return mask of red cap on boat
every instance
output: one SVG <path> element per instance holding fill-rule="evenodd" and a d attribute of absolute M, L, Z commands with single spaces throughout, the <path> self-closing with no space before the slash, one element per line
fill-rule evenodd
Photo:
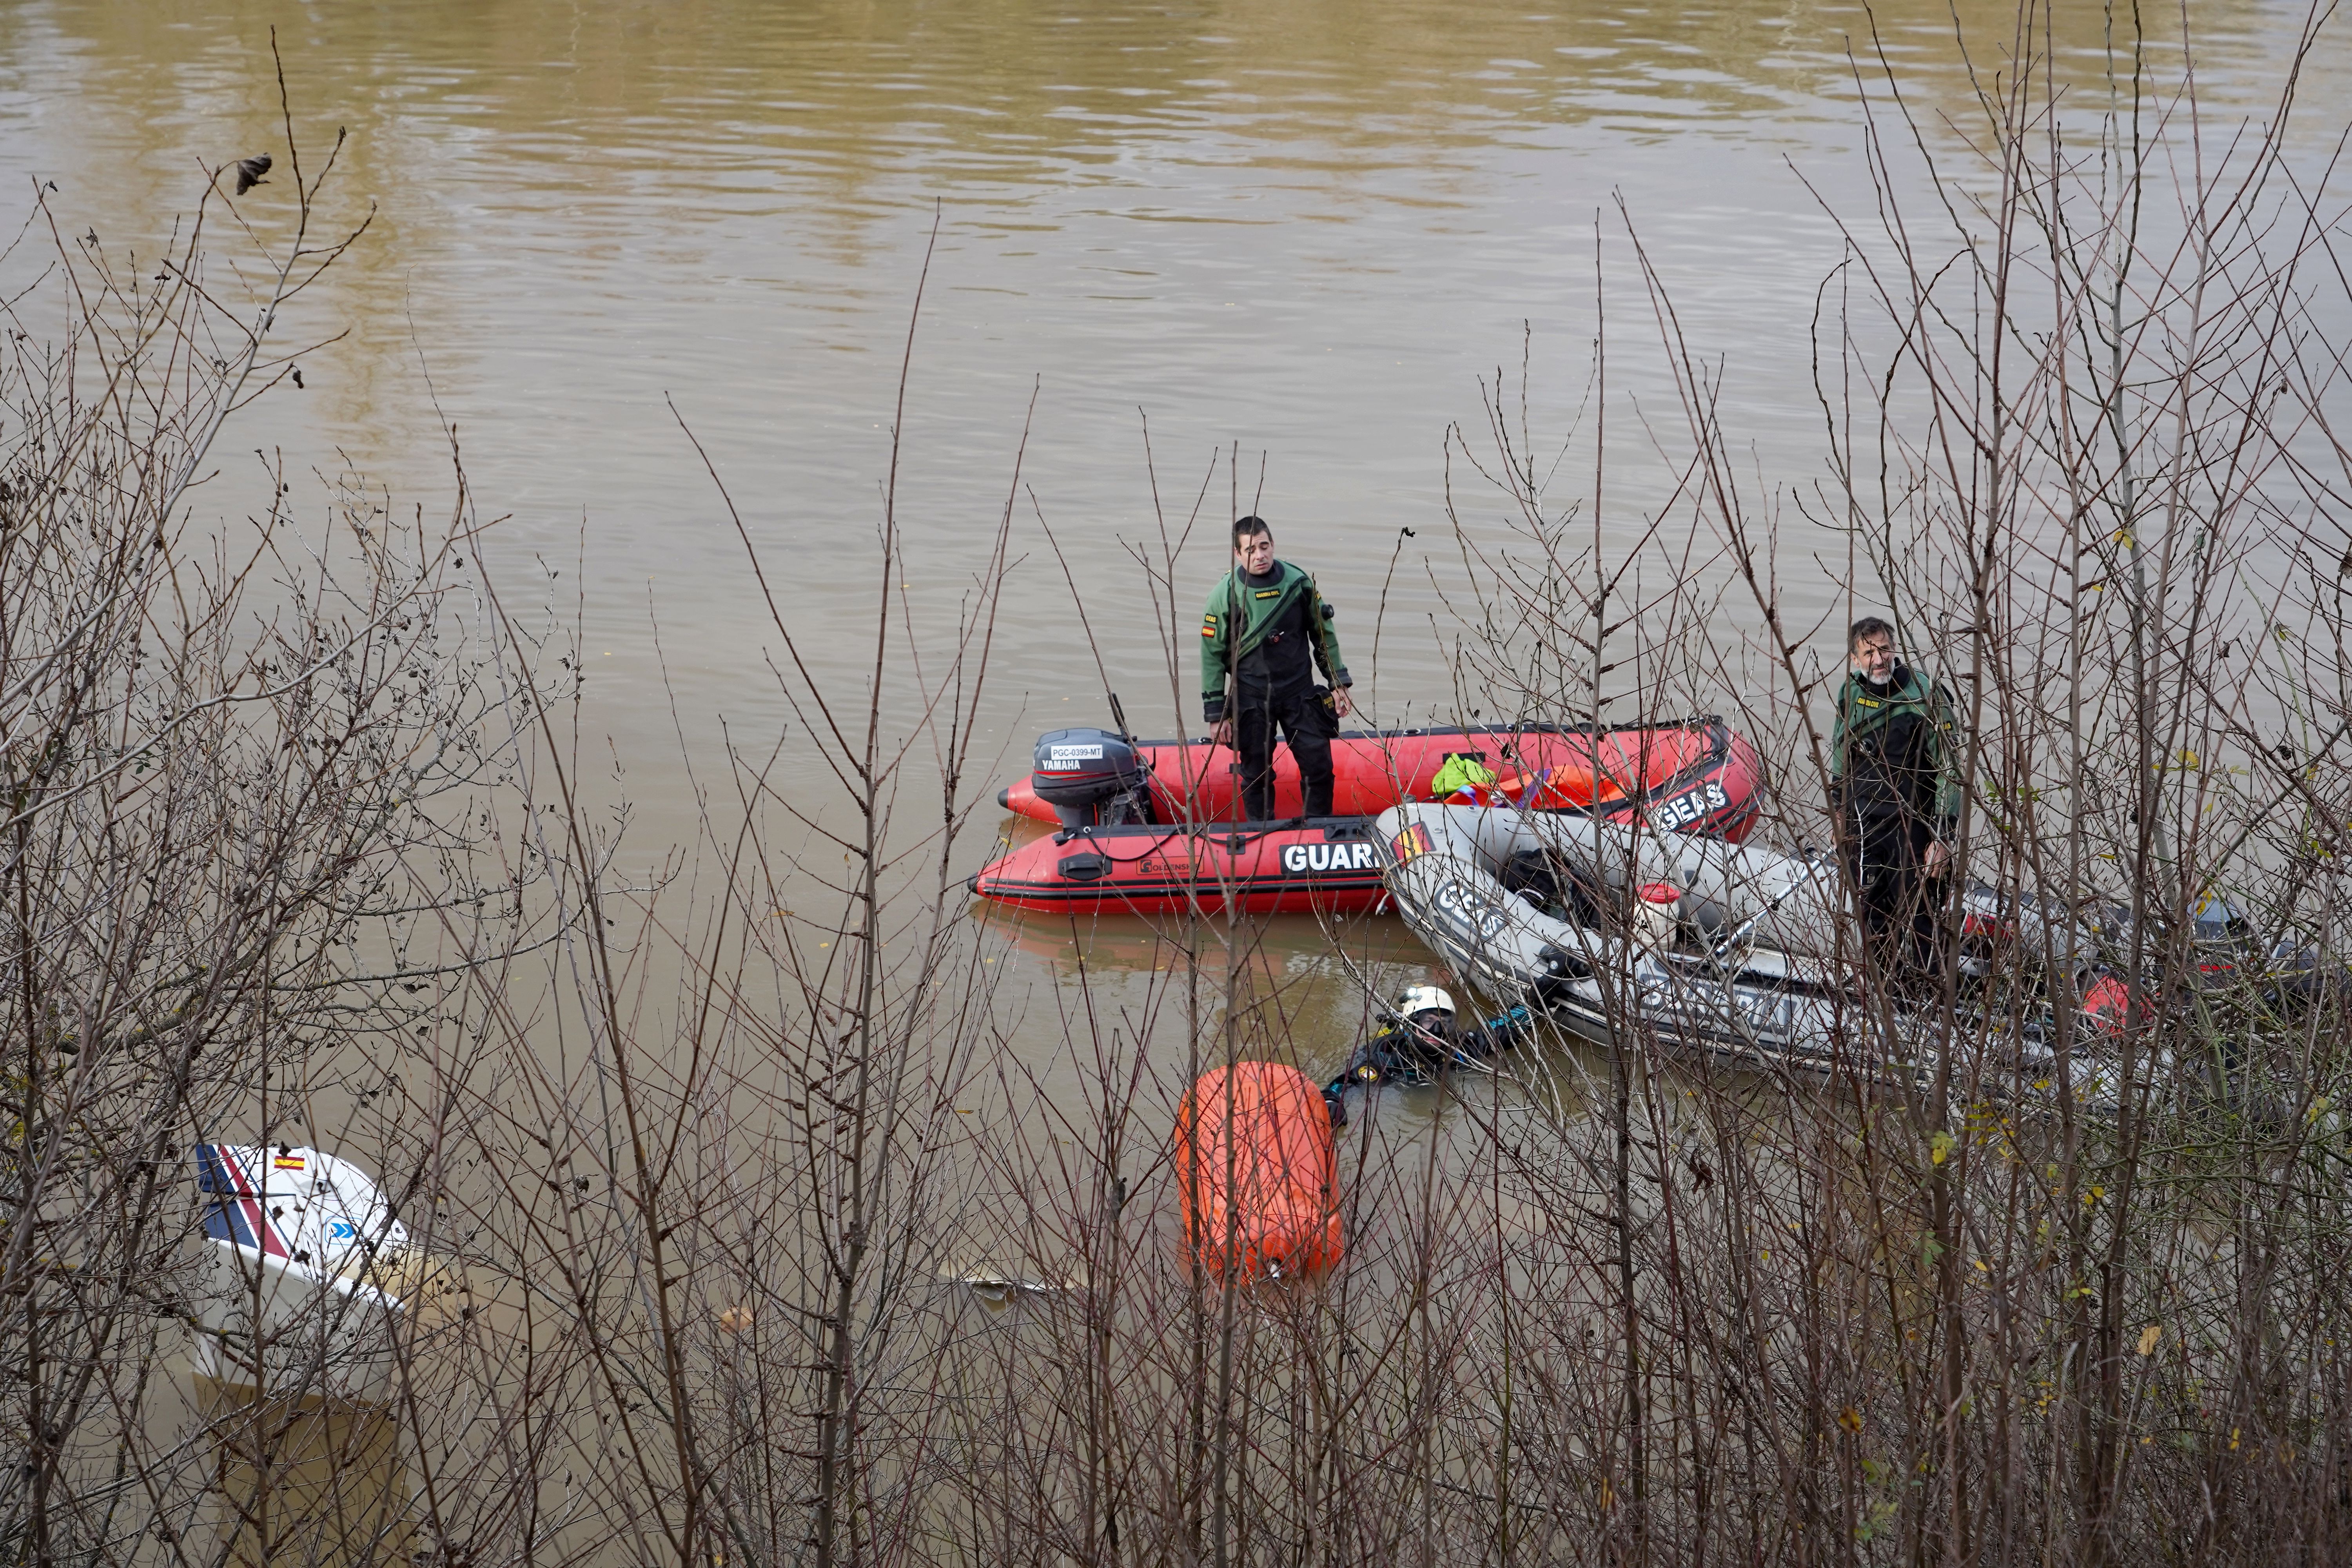
<path fill-rule="evenodd" d="M 1678 901 L 1681 896 L 1681 889 L 1673 884 L 1663 882 L 1652 882 L 1639 885 L 1636 895 L 1644 902 L 1655 905 L 1670 905 Z"/>

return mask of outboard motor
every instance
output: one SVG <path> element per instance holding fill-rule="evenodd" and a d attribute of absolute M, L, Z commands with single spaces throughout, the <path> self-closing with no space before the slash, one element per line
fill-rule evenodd
<path fill-rule="evenodd" d="M 1150 764 L 1123 736 L 1102 729 L 1059 730 L 1042 735 L 1035 747 L 1031 784 L 1037 796 L 1054 807 L 1066 831 L 1125 823 L 1148 824 L 1154 822 Z"/>

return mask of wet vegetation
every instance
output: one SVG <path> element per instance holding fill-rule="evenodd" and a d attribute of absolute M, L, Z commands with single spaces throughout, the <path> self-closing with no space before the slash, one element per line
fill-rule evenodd
<path fill-rule="evenodd" d="M 646 875 L 625 871 L 571 640 L 486 582 L 461 467 L 449 516 L 287 472 L 262 450 L 268 509 L 233 526 L 194 523 L 225 425 L 294 368 L 280 314 L 358 234 L 293 113 L 266 215 L 214 184 L 171 255 L 135 264 L 33 218 L 16 245 L 49 252 L 0 358 L 0 1021 L 6 1105 L 0 1118 L 0 1548 L 23 1563 L 2027 1563 L 2341 1561 L 2352 1542 L 2345 830 L 2349 819 L 2345 286 L 2334 165 L 2293 134 L 2294 69 L 2270 121 L 2222 126 L 2117 23 L 2103 95 L 2054 86 L 2038 12 L 1982 52 L 1976 100 L 1930 135 L 1884 76 L 1858 69 L 1879 205 L 1842 220 L 1813 323 L 1825 465 L 1807 491 L 1759 492 L 1629 207 L 1594 242 L 1655 307 L 1596 341 L 1585 423 L 1539 437 L 1497 376 L 1486 427 L 1450 437 L 1460 708 L 1559 722 L 1723 713 L 1769 753 L 1772 840 L 1822 845 L 1830 630 L 1789 622 L 1780 584 L 1827 569 L 1956 694 L 1972 793 L 1958 858 L 1996 915 L 1948 910 L 1952 964 L 1926 998 L 1854 953 L 1850 1057 L 1821 1073 L 1675 1051 L 1632 1012 L 1601 1040 L 1559 1037 L 1430 1091 L 1428 1115 L 1360 1118 L 1340 1150 L 1349 1260 L 1320 1280 L 1204 1279 L 1181 1247 L 1164 1139 L 1194 1075 L 1241 1057 L 1324 1063 L 1249 924 L 1206 914 L 1152 932 L 1142 997 L 1097 990 L 1079 938 L 1052 994 L 1075 1099 L 1011 1049 L 1003 928 L 966 918 L 995 784 L 974 752 L 999 595 L 1023 526 L 1015 452 L 992 557 L 950 626 L 905 616 L 893 454 L 858 684 L 819 680 L 781 563 L 742 538 L 790 726 L 695 762 L 701 832 Z M 317 1144 L 377 1171 L 415 1238 L 390 1410 L 341 1405 L 321 1360 L 257 1405 L 188 1380 L 189 1147 L 203 1137 Z M 1621 518 L 1602 463 L 1612 360 L 1664 354 L 1683 397 L 1646 417 L 1675 503 Z M 1198 536 L 1222 533 L 1223 468 L 1176 501 L 1138 562 L 1185 706 Z M 784 747 L 817 756 L 839 787 L 821 813 L 772 784 Z M 1906 211 L 1891 168 L 1934 160 L 1944 205 Z M 2028 1079 L 2004 1047 L 2028 1023 L 2058 1048 Z"/>

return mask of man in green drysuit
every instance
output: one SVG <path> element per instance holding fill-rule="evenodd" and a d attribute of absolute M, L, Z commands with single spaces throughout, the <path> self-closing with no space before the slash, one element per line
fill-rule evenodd
<path fill-rule="evenodd" d="M 1934 971 L 1937 910 L 1962 801 L 1951 711 L 1942 689 L 1895 658 L 1893 626 L 1876 616 L 1854 621 L 1849 635 L 1850 676 L 1838 691 L 1832 752 L 1832 794 L 1840 819 L 1843 857 L 1867 940 L 1882 965 L 1920 972 Z"/>
<path fill-rule="evenodd" d="M 1242 517 L 1233 527 L 1234 567 L 1209 595 L 1201 635 L 1203 706 L 1213 742 L 1234 746 L 1239 756 L 1244 819 L 1269 820 L 1275 816 L 1274 740 L 1277 725 L 1299 768 L 1304 816 L 1331 815 L 1335 778 L 1330 746 L 1339 719 L 1349 713 L 1350 679 L 1331 626 L 1333 616 L 1308 573 L 1276 559 L 1270 530 L 1261 517 Z M 1314 682 L 1318 667 L 1332 684 L 1328 691 Z"/>

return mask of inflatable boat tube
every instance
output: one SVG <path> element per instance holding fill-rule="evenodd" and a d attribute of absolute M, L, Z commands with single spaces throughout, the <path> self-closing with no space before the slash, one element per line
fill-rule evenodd
<path fill-rule="evenodd" d="M 1385 895 L 1380 868 L 1364 817 L 1303 819 L 1285 824 L 1235 825 L 1218 832 L 1126 825 L 1045 837 L 1013 851 L 971 878 L 972 891 L 1014 908 L 1048 912 L 1077 910 L 1175 915 L 1196 906 L 1204 912 L 1347 914 L 1377 909 Z"/>
<path fill-rule="evenodd" d="M 1404 801 L 1428 798 L 1437 772 L 1453 757 L 1483 763 L 1515 801 L 1546 809 L 1580 809 L 1644 799 L 1678 819 L 1670 825 L 1738 839 L 1752 827 L 1760 766 L 1751 747 L 1716 718 L 1680 724 L 1609 729 L 1540 725 L 1347 731 L 1333 740 L 1335 816 L 1371 816 Z M 1237 753 L 1201 738 L 1125 742 L 1148 778 L 1151 821 L 1161 824 L 1241 821 Z M 999 792 L 999 803 L 1018 816 L 1066 826 L 1071 825 L 1038 791 L 1034 771 Z M 1055 750 L 1072 752 L 1120 742 L 1106 731 L 1060 731 L 1040 746 L 1039 766 L 1079 766 L 1076 758 L 1053 756 Z M 1303 805 L 1297 767 L 1286 745 L 1276 751 L 1276 821 L 1297 817 Z M 1688 774 L 1698 788 L 1686 798 L 1656 795 L 1659 784 Z"/>
<path fill-rule="evenodd" d="M 1187 1241 L 1205 1273 L 1291 1277 L 1318 1272 L 1338 1264 L 1343 1248 L 1337 1199 L 1335 1153 L 1329 1112 L 1321 1093 L 1304 1073 L 1285 1064 L 1245 1062 L 1203 1073 L 1180 1108 L 1173 1158 Z"/>
<path fill-rule="evenodd" d="M 972 892 L 1014 907 L 1049 912 L 1093 910 L 1154 915 L 1187 912 L 1346 914 L 1377 910 L 1388 895 L 1369 816 L 1337 816 L 1263 823 L 1118 824 L 1071 827 L 1012 850 L 969 879 Z M 1759 767 L 1751 747 L 1717 720 L 1675 727 L 1610 731 L 1381 732 L 1383 743 L 1394 742 L 1397 762 L 1397 781 L 1427 783 L 1448 753 L 1474 744 L 1513 764 L 1496 782 L 1541 805 L 1538 815 L 1645 822 L 1680 834 L 1742 837 L 1754 826 Z M 1626 772 L 1597 778 L 1589 766 L 1596 756 Z M 1141 742 L 1138 752 L 1190 742 Z M 1562 756 L 1585 760 L 1572 766 L 1557 762 Z"/>
<path fill-rule="evenodd" d="M 1937 1032 L 1898 1011 L 1896 1038 L 1886 1040 L 1839 942 L 1842 889 L 1834 861 L 1685 836 L 1660 836 L 1623 823 L 1514 809 L 1412 804 L 1382 814 L 1372 831 L 1389 891 L 1402 920 L 1462 978 L 1494 998 L 1524 1003 L 1599 1033 L 1630 1024 L 1655 1043 L 1757 1066 L 1859 1070 L 1889 1079 L 1918 1078 Z M 1974 1047 L 1997 1050 L 2002 1072 L 2044 1077 L 2056 1063 L 2047 1030 L 2030 1023 L 1955 1030 Z M 2105 1095 L 2097 1064 L 2077 1059 L 2073 1079 L 2087 1100 Z"/>

